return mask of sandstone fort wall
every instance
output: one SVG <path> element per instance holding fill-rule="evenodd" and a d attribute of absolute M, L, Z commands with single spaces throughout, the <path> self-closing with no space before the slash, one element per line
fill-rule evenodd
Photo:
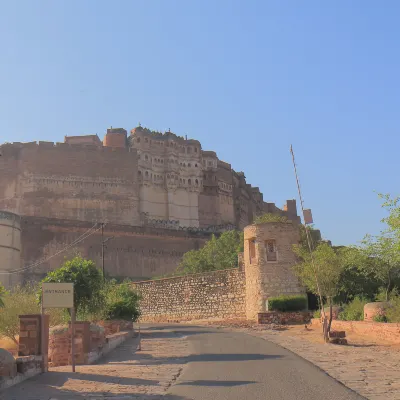
<path fill-rule="evenodd" d="M 185 321 L 203 319 L 224 319 L 245 318 L 245 278 L 243 272 L 236 268 L 234 269 L 215 271 L 203 274 L 198 274 L 134 283 L 134 287 L 139 291 L 142 297 L 140 305 L 142 314 L 141 321 L 164 322 Z"/>
<path fill-rule="evenodd" d="M 105 147 L 70 145 L 62 143 L 58 144 L 40 142 L 38 143 L 4 145 L 1 147 L 2 155 L 0 159 L 0 188 L 1 208 L 23 215 L 86 221 L 100 221 L 136 225 L 140 225 L 139 198 L 139 190 L 137 176 L 137 155 L 135 150 L 121 149 L 113 149 Z"/>
<path fill-rule="evenodd" d="M 164 275 L 175 270 L 185 252 L 202 247 L 209 237 L 208 233 L 190 233 L 179 230 L 160 229 L 148 227 L 139 227 L 107 224 L 104 228 L 104 238 L 115 237 L 108 241 L 105 250 L 105 272 L 111 276 L 118 278 L 128 277 L 137 280 L 147 279 L 151 277 Z M 22 257 L 24 266 L 30 265 L 38 260 L 44 259 L 57 253 L 72 244 L 95 225 L 87 222 L 33 217 L 22 217 Z M 100 269 L 102 265 L 101 248 L 102 236 L 99 224 L 90 233 L 94 233 L 83 241 L 72 246 L 67 250 L 36 267 L 27 271 L 20 275 L 19 279 L 23 281 L 40 280 L 48 271 L 58 268 L 66 259 L 78 254 L 93 260 Z"/>

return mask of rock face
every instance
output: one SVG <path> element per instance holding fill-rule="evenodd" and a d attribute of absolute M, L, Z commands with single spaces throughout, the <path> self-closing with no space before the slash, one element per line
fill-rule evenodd
<path fill-rule="evenodd" d="M 6 350 L 1 348 L 0 349 L 0 376 L 5 377 L 12 377 L 16 376 L 17 372 L 17 367 L 16 362 L 12 354 Z"/>

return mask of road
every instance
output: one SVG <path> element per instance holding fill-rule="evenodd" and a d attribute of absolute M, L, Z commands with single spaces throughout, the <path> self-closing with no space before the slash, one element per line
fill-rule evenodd
<path fill-rule="evenodd" d="M 234 400 L 238 399 L 267 400 L 361 400 L 365 398 L 357 394 L 344 386 L 307 361 L 297 356 L 289 351 L 263 339 L 244 334 L 206 327 L 202 328 L 196 327 L 175 326 L 177 333 L 186 337 L 190 344 L 192 355 L 188 358 L 188 362 L 181 375 L 176 382 L 170 389 L 168 398 L 173 398 L 197 400 Z"/>

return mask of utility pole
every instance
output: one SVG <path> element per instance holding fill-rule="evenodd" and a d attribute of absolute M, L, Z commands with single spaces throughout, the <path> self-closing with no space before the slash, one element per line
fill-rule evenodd
<path fill-rule="evenodd" d="M 315 265 L 315 261 L 313 255 L 313 247 L 312 238 L 306 223 L 304 225 L 305 227 L 307 242 L 310 254 L 311 262 L 317 287 L 319 300 L 320 304 L 321 314 L 323 318 L 323 328 L 324 338 L 327 342 L 326 324 L 327 320 L 326 319 L 324 308 L 323 306 L 322 295 L 319 282 L 318 273 L 318 266 Z M 300 200 L 301 209 L 303 214 L 304 219 L 304 204 L 302 195 L 301 190 L 294 153 L 292 145 L 291 144 L 290 148 L 296 181 L 299 196 Z"/>
<path fill-rule="evenodd" d="M 102 267 L 103 279 L 105 282 L 105 261 L 104 263 L 105 250 L 106 246 L 105 245 L 108 241 L 114 238 L 114 236 L 112 236 L 104 240 L 104 223 L 102 223 L 101 226 L 102 247 Z"/>

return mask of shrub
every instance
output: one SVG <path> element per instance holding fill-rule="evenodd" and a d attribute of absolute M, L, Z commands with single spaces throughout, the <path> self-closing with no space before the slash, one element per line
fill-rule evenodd
<path fill-rule="evenodd" d="M 314 310 L 313 317 L 313 318 L 318 319 L 322 318 L 321 317 L 321 310 L 316 310 L 315 312 Z"/>
<path fill-rule="evenodd" d="M 364 316 L 364 307 L 368 302 L 369 301 L 361 297 L 355 297 L 351 302 L 343 306 L 343 311 L 339 314 L 339 318 L 340 320 L 349 321 L 359 321 L 363 320 Z"/>
<path fill-rule="evenodd" d="M 380 322 L 384 323 L 388 322 L 388 320 L 386 316 L 381 314 L 378 314 L 374 316 L 373 319 L 374 322 Z"/>
<path fill-rule="evenodd" d="M 268 309 L 271 311 L 302 311 L 307 309 L 308 302 L 307 301 L 307 297 L 303 296 L 282 296 L 284 295 L 276 297 L 272 297 L 268 299 Z"/>
<path fill-rule="evenodd" d="M 104 314 L 104 318 L 107 320 L 120 319 L 132 321 L 136 321 L 140 315 L 139 308 L 139 301 L 140 297 L 136 291 L 132 289 L 130 281 L 125 281 L 121 284 L 116 284 L 115 281 L 109 283 L 107 289 L 106 308 Z"/>
<path fill-rule="evenodd" d="M 385 311 L 386 317 L 388 322 L 395 323 L 399 323 L 400 321 L 400 296 L 395 296 L 397 297 L 393 297 L 390 301 L 390 307 L 388 307 Z"/>
<path fill-rule="evenodd" d="M 288 223 L 292 221 L 288 221 L 287 217 L 279 215 L 279 214 L 268 213 L 264 213 L 264 214 L 257 216 L 254 220 L 254 224 L 260 224 L 270 222 L 275 222 Z"/>
<path fill-rule="evenodd" d="M 5 294 L 3 298 L 4 302 L 4 308 L 1 308 L 0 313 L 0 335 L 8 338 L 14 341 L 14 343 L 18 344 L 17 339 L 16 339 L 19 333 L 19 315 L 26 314 L 35 314 L 39 313 L 39 307 L 36 302 L 36 294 L 35 296 L 36 289 L 32 286 L 17 286 Z"/>

